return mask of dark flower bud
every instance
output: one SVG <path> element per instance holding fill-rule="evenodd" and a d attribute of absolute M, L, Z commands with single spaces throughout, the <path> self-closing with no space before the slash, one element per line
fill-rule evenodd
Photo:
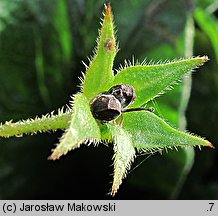
<path fill-rule="evenodd" d="M 113 95 L 120 101 L 122 110 L 126 107 L 128 106 L 135 101 L 136 97 L 136 95 L 133 87 L 129 85 L 125 84 L 118 84 L 120 85 L 113 86 L 108 92 L 108 93 Z"/>
<path fill-rule="evenodd" d="M 105 93 L 98 95 L 92 99 L 91 103 L 90 104 L 91 111 L 94 117 L 99 120 L 104 121 L 110 121 L 118 117 L 121 113 L 121 105 L 118 99 L 115 98 L 115 96 Z"/>

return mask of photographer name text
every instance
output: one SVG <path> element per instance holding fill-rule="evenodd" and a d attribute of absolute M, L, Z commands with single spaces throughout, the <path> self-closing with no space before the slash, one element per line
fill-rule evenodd
<path fill-rule="evenodd" d="M 76 202 L 61 204 L 51 204 L 47 202 L 43 204 L 29 204 L 22 202 L 24 203 L 4 203 L 3 208 L 3 212 L 5 213 L 12 212 L 14 213 L 18 211 L 21 212 L 60 212 L 64 211 L 73 212 L 115 212 L 116 210 L 116 204 L 114 203 L 109 203 L 111 202 L 100 204 L 92 204 L 94 203 L 87 204 L 87 202 L 84 204 L 83 202 L 77 203 Z"/>

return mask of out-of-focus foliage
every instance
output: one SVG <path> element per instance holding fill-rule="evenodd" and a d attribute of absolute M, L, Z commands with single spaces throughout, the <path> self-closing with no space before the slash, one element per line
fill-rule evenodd
<path fill-rule="evenodd" d="M 104 1 L 59 0 L 0 0 L 0 121 L 11 119 L 16 120 L 43 114 L 58 108 L 67 103 L 70 95 L 76 92 L 81 72 L 85 70 L 81 61 L 88 63 L 87 55 L 91 55 L 98 33 L 96 29 L 100 28 L 99 19 L 103 6 Z M 48 134 L 31 137 L 0 139 L 0 198 L 9 199 L 87 199 L 91 198 L 101 199 L 109 197 L 101 195 L 108 193 L 111 169 L 104 169 L 112 163 L 107 147 L 102 146 L 98 148 L 84 148 L 79 151 L 72 152 L 64 158 L 56 162 L 46 160 L 51 148 L 50 143 L 56 143 L 60 133 L 53 134 Z M 117 38 L 120 43 L 120 50 L 117 55 L 116 66 L 122 63 L 121 59 L 127 58 L 132 60 L 132 54 L 138 59 L 143 61 L 146 56 L 149 60 L 170 59 L 185 56 L 185 26 L 188 15 L 195 14 L 196 7 L 213 17 L 214 21 L 209 28 L 217 22 L 216 1 L 196 1 L 188 0 L 184 1 L 160 0 L 156 1 L 146 0 L 111 1 L 118 31 Z M 116 198 L 135 199 L 167 199 L 171 197 L 187 199 L 218 199 L 218 178 L 216 170 L 217 156 L 217 151 L 205 150 L 201 152 L 197 151 L 193 168 L 188 177 L 194 158 L 194 152 L 182 149 L 162 154 L 154 154 L 137 167 L 127 179 Z M 210 42 L 212 37 L 196 18 L 194 55 L 208 55 L 211 60 L 207 67 L 202 68 L 200 74 L 193 74 L 193 87 L 188 108 L 188 129 L 206 137 L 215 144 L 218 142 L 216 120 L 218 119 L 216 98 L 218 93 L 217 84 L 217 65 L 214 49 Z M 182 87 L 177 86 L 175 90 L 159 98 L 152 103 L 158 115 L 169 120 L 174 126 L 179 126 L 179 110 Z M 133 166 L 133 168 L 147 157 L 142 155 Z M 210 25 L 210 21 L 203 24 Z"/>
<path fill-rule="evenodd" d="M 202 9 L 199 8 L 195 10 L 195 18 L 198 24 L 207 35 L 213 45 L 213 46 L 216 56 L 218 62 L 218 36 L 217 38 L 218 32 L 218 23 L 216 17 L 213 16 L 213 14 L 211 14 L 208 12 Z"/>

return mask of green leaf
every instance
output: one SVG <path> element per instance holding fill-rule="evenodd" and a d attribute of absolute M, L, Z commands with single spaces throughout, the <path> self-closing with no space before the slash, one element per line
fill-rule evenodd
<path fill-rule="evenodd" d="M 134 140 L 133 145 L 138 149 L 142 149 L 146 151 L 160 150 L 168 148 L 172 148 L 189 146 L 207 146 L 212 147 L 212 144 L 208 141 L 196 136 L 174 129 L 161 119 L 154 114 L 149 112 L 141 111 L 140 112 L 126 113 L 124 117 L 125 118 L 123 127 L 126 129 L 131 136 L 131 140 Z"/>
<path fill-rule="evenodd" d="M 130 166 L 134 159 L 135 154 L 135 150 L 132 144 L 132 142 L 128 133 L 122 128 L 116 125 L 108 124 L 106 126 L 109 132 L 112 136 L 112 138 L 114 142 L 114 176 L 111 194 L 113 196 L 115 195 L 118 189 L 122 182 L 122 180 L 126 175 L 127 170 L 129 170 Z"/>
<path fill-rule="evenodd" d="M 68 64 L 71 59 L 73 47 L 73 43 L 72 39 L 70 22 L 69 18 L 67 2 L 66 0 L 61 0 L 63 1 L 57 1 L 56 8 L 56 12 L 54 15 L 54 23 L 59 37 L 60 43 L 62 49 L 64 62 Z"/>
<path fill-rule="evenodd" d="M 216 56 L 217 62 L 218 60 L 218 24 L 218 20 L 211 14 L 210 14 L 206 11 L 202 9 L 198 8 L 195 11 L 194 15 L 195 19 L 202 30 L 206 33 L 210 40 L 213 46 Z"/>
<path fill-rule="evenodd" d="M 188 59 L 180 60 L 164 64 L 150 65 L 140 65 L 127 67 L 119 72 L 115 77 L 113 85 L 117 84 L 122 83 L 128 84 L 133 86 L 136 92 L 137 97 L 136 100 L 132 106 L 134 107 L 139 106 L 144 104 L 155 97 L 162 92 L 174 82 L 179 79 L 185 74 L 198 67 L 208 60 L 207 55 L 202 57 L 197 57 Z"/>
<path fill-rule="evenodd" d="M 113 17 L 109 3 L 106 7 L 105 15 L 104 18 L 101 31 L 99 37 L 98 41 L 98 45 L 96 53 L 93 59 L 90 63 L 90 65 L 85 75 L 83 85 L 83 92 L 88 99 L 89 100 L 90 100 L 99 93 L 108 90 L 114 78 L 113 71 L 112 72 L 113 63 L 117 50 L 115 38 L 114 34 Z"/>
<path fill-rule="evenodd" d="M 76 95 L 74 99 L 74 103 L 72 119 L 70 120 L 69 127 L 65 132 L 62 137 L 59 144 L 58 145 L 54 150 L 52 154 L 49 159 L 53 160 L 57 159 L 62 155 L 64 155 L 69 151 L 74 149 L 84 142 L 91 139 L 92 140 L 99 140 L 101 137 L 99 126 L 93 117 L 90 110 L 89 104 L 85 96 L 81 93 Z"/>

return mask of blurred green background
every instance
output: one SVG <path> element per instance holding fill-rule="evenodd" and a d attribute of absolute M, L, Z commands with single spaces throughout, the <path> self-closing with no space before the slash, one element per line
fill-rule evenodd
<path fill-rule="evenodd" d="M 105 1 L 98 0 L 0 0 L 0 123 L 13 118 L 14 121 L 42 115 L 57 109 L 69 103 L 70 96 L 78 91 L 79 78 L 85 69 L 81 61 L 88 63 L 88 59 L 93 53 L 99 28 Z M 194 55 L 208 55 L 211 60 L 192 74 L 192 78 L 188 77 L 167 94 L 160 97 L 150 104 L 156 108 L 156 113 L 173 125 L 192 132 L 205 137 L 215 145 L 218 141 L 218 100 L 218 1 L 212 0 L 156 0 L 137 0 L 119 1 L 111 0 L 111 4 L 114 14 L 120 50 L 115 61 L 115 68 L 124 63 L 124 59 L 137 59 L 141 61 L 146 58 L 155 62 Z M 0 138 L 0 199 L 111 199 L 107 194 L 111 186 L 113 169 L 112 165 L 113 147 L 101 145 L 97 148 L 84 146 L 69 153 L 56 162 L 46 160 L 63 132 L 59 131 L 53 134 L 41 134 L 8 139 Z M 151 156 L 140 154 L 120 188 L 115 198 L 120 199 L 218 199 L 218 151 L 207 148 L 201 150 L 197 149 L 186 149 L 170 150 L 161 154 L 157 153 Z M 183 121 L 186 114 L 187 124 Z"/>

